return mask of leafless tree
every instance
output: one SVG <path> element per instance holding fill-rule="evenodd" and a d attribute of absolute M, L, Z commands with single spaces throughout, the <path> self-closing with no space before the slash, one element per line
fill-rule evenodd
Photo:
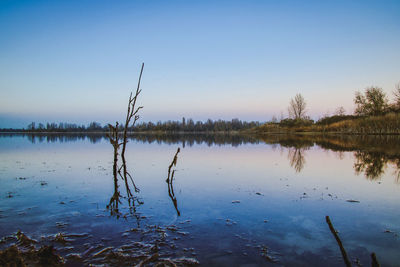
<path fill-rule="evenodd" d="M 338 107 L 335 111 L 335 115 L 340 116 L 344 116 L 345 114 L 345 110 L 343 106 Z"/>
<path fill-rule="evenodd" d="M 395 87 L 395 91 L 393 93 L 395 97 L 395 104 L 398 109 L 400 109 L 400 81 Z"/>
<path fill-rule="evenodd" d="M 306 103 L 304 97 L 300 94 L 296 94 L 295 98 L 293 99 L 291 99 L 288 109 L 289 115 L 290 118 L 297 119 L 301 119 L 305 117 L 306 111 Z"/>

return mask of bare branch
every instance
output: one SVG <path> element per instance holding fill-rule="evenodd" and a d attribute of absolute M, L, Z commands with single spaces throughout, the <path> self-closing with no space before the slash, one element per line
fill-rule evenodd
<path fill-rule="evenodd" d="M 132 98 L 133 93 L 131 91 L 128 103 L 128 107 L 127 112 L 125 124 L 123 135 L 123 145 L 122 149 L 121 156 L 124 156 L 126 150 L 127 138 L 127 133 L 132 117 L 134 117 L 134 122 L 133 120 L 132 126 L 135 124 L 138 119 L 136 116 L 140 109 L 144 107 L 141 106 L 137 108 L 136 107 L 136 103 L 138 96 L 142 90 L 140 88 L 142 73 L 143 75 L 144 63 L 142 63 L 141 69 L 135 94 Z"/>
<path fill-rule="evenodd" d="M 346 251 L 343 246 L 341 241 L 337 233 L 337 232 L 333 226 L 330 220 L 329 216 L 326 216 L 326 221 L 329 227 L 331 232 L 334 236 L 338 244 L 342 254 L 342 256 L 346 266 L 349 267 L 351 267 L 351 263 L 347 255 Z"/>

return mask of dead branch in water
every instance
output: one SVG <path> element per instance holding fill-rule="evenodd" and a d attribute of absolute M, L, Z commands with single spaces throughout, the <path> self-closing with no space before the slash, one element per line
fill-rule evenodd
<path fill-rule="evenodd" d="M 120 193 L 118 189 L 118 179 L 117 172 L 123 181 L 124 179 L 129 207 L 135 211 L 135 199 L 140 205 L 141 203 L 138 199 L 134 197 L 130 189 L 129 184 L 129 179 L 134 187 L 135 193 L 140 191 L 136 185 L 131 175 L 127 170 L 127 166 L 126 162 L 125 155 L 127 140 L 127 133 L 129 125 L 133 117 L 132 127 L 139 118 L 138 112 L 143 107 L 136 108 L 136 102 L 139 95 L 141 91 L 140 87 L 141 79 L 144 67 L 144 63 L 142 63 L 141 69 L 138 82 L 137 88 L 134 96 L 132 96 L 132 91 L 129 98 L 126 118 L 125 123 L 123 130 L 122 143 L 120 143 L 118 122 L 116 122 L 116 126 L 109 124 L 109 132 L 107 136 L 114 149 L 114 161 L 113 165 L 114 187 L 114 193 L 110 200 L 109 204 L 107 208 L 111 209 L 111 213 L 119 215 L 118 206 L 121 201 L 118 199 L 121 197 Z M 118 168 L 118 152 L 121 145 L 122 145 L 122 149 L 121 154 L 122 164 L 120 168 Z"/>
<path fill-rule="evenodd" d="M 178 148 L 176 153 L 170 165 L 169 164 L 168 172 L 168 176 L 166 180 L 167 183 L 170 183 L 170 179 L 171 169 L 174 165 L 175 167 L 177 163 L 177 158 L 179 151 L 180 153 L 180 148 Z M 172 184 L 172 181 L 171 182 Z"/>
<path fill-rule="evenodd" d="M 326 221 L 330 229 L 330 230 L 334 236 L 340 248 L 344 262 L 347 267 L 351 267 L 351 264 L 346 252 L 338 235 L 337 232 L 333 226 L 330 220 L 329 216 L 326 216 Z"/>
<path fill-rule="evenodd" d="M 372 259 L 371 266 L 374 267 L 380 267 L 380 265 L 378 261 L 375 253 L 373 252 L 371 255 L 371 261 Z"/>
<path fill-rule="evenodd" d="M 329 216 L 326 216 L 326 221 L 330 229 L 330 230 L 334 236 L 340 248 L 342 255 L 342 256 L 347 267 L 351 266 L 350 260 L 349 260 L 346 252 L 338 235 L 330 220 Z M 371 255 L 371 261 L 372 259 L 371 266 L 374 267 L 380 267 L 380 265 L 378 261 L 375 253 L 373 252 Z"/>
<path fill-rule="evenodd" d="M 118 171 L 121 178 L 124 181 L 129 205 L 135 212 L 135 199 L 129 185 L 129 179 L 133 186 L 136 193 L 140 192 L 139 188 L 136 185 L 131 175 L 128 171 L 125 157 L 126 145 L 128 141 L 127 138 L 127 132 L 132 119 L 133 118 L 132 126 L 134 126 L 139 117 L 138 113 L 142 106 L 136 107 L 136 102 L 139 95 L 141 91 L 140 87 L 141 79 L 144 67 L 144 63 L 142 63 L 141 69 L 139 77 L 136 91 L 134 96 L 132 98 L 132 91 L 129 98 L 126 118 L 123 132 L 122 143 L 122 149 L 121 154 L 122 164 Z M 141 203 L 137 200 L 138 204 Z"/>
<path fill-rule="evenodd" d="M 139 95 L 141 91 L 140 87 L 141 79 L 144 67 L 144 63 L 142 63 L 141 69 L 139 77 L 136 91 L 134 96 L 132 98 L 132 92 L 131 92 L 128 103 L 127 113 L 124 127 L 123 138 L 123 145 L 122 149 L 121 156 L 124 157 L 126 148 L 127 140 L 127 133 L 129 126 L 130 123 L 133 117 L 132 127 L 133 126 L 134 126 L 136 122 L 139 118 L 138 111 L 144 107 L 140 106 L 136 108 L 136 103 L 138 96 Z"/>
<path fill-rule="evenodd" d="M 178 154 L 180 152 L 180 148 L 178 148 L 176 153 L 171 163 L 168 168 L 168 176 L 166 180 L 166 181 L 168 185 L 168 192 L 169 196 L 171 199 L 176 210 L 178 216 L 180 216 L 180 212 L 177 205 L 177 200 L 174 193 L 173 183 L 174 173 L 175 175 L 175 171 L 174 169 L 171 174 L 171 170 L 174 165 L 176 167 Z"/>

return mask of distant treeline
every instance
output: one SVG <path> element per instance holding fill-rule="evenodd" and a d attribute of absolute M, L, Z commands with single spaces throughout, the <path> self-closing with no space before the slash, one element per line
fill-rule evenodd
<path fill-rule="evenodd" d="M 260 122 L 251 121 L 251 122 L 242 121 L 238 119 L 233 119 L 229 121 L 219 120 L 214 121 L 209 118 L 206 122 L 198 121 L 195 122 L 193 119 L 187 119 L 183 118 L 182 121 L 171 121 L 171 120 L 164 122 L 158 121 L 157 123 L 149 122 L 145 122 L 139 123 L 132 127 L 129 127 L 129 131 L 136 132 L 168 132 L 172 133 L 183 132 L 191 133 L 196 132 L 229 132 L 249 129 L 260 126 Z M 109 128 L 108 125 L 102 125 L 97 122 L 92 122 L 87 125 L 88 126 L 71 123 L 45 123 L 47 124 L 31 122 L 25 129 L 14 129 L 10 128 L 6 129 L 0 129 L 1 132 L 62 132 L 79 132 L 83 133 L 104 132 L 108 132 Z M 119 125 L 121 131 L 125 126 Z"/>
<path fill-rule="evenodd" d="M 244 130 L 249 129 L 260 126 L 261 123 L 253 121 L 250 122 L 242 121 L 238 119 L 233 119 L 230 121 L 218 120 L 214 121 L 209 119 L 205 122 L 199 121 L 195 122 L 191 119 L 186 120 L 184 117 L 181 121 L 171 121 L 152 123 L 153 122 L 141 123 L 135 125 L 132 130 L 136 132 L 226 132 Z"/>
<path fill-rule="evenodd" d="M 57 123 L 45 123 L 47 124 L 31 122 L 26 128 L 19 129 L 11 128 L 7 128 L 0 129 L 1 132 L 103 132 L 108 131 L 108 125 L 103 126 L 97 122 L 90 122 L 87 126 L 83 125 L 79 125 L 74 123 L 67 123 L 63 122 Z"/>

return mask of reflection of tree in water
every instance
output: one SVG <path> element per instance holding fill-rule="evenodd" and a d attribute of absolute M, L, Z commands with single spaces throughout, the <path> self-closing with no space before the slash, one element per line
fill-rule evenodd
<path fill-rule="evenodd" d="M 309 135 L 270 135 L 261 137 L 264 142 L 268 144 L 278 144 L 282 147 L 286 147 L 289 149 L 288 158 L 292 167 L 298 172 L 302 170 L 305 164 L 305 157 L 304 150 L 309 149 L 312 145 L 317 145 L 321 148 L 336 152 L 336 156 L 341 160 L 344 159 L 344 152 L 354 152 L 355 163 L 354 168 L 357 174 L 363 173 L 367 179 L 378 179 L 384 174 L 386 166 L 391 163 L 395 170 L 393 174 L 397 183 L 400 183 L 400 136 L 395 135 L 377 136 L 331 135 L 333 136 Z"/>
<path fill-rule="evenodd" d="M 106 208 L 110 210 L 111 215 L 115 215 L 118 219 L 122 215 L 125 217 L 119 210 L 119 204 L 121 204 L 120 198 L 127 199 L 128 204 L 130 213 L 137 218 L 140 218 L 136 213 L 136 205 L 144 204 L 138 198 L 138 197 L 133 194 L 131 190 L 131 186 L 133 187 L 135 192 L 137 193 L 141 190 L 135 185 L 133 178 L 127 170 L 127 166 L 125 156 L 121 155 L 122 160 L 122 164 L 120 168 L 118 168 L 118 149 L 122 143 L 119 143 L 118 123 L 116 123 L 116 127 L 109 125 L 109 134 L 106 134 L 109 140 L 113 147 L 114 155 L 113 167 L 114 187 L 114 193 L 110 199 L 109 203 Z M 124 182 L 126 191 L 126 195 L 124 198 L 119 191 L 118 177 L 119 175 Z"/>
<path fill-rule="evenodd" d="M 41 143 L 45 142 L 50 143 L 60 142 L 61 143 L 67 142 L 71 142 L 87 140 L 94 144 L 99 142 L 100 141 L 104 138 L 104 134 L 98 133 L 100 134 L 74 133 L 29 133 L 27 134 L 23 133 L 21 134 L 10 134 L 7 136 L 21 136 L 25 137 L 26 136 L 30 142 L 34 143 L 38 142 Z M 4 134 L 1 135 L 4 136 Z"/>
<path fill-rule="evenodd" d="M 320 135 L 271 135 L 263 136 L 219 134 L 167 134 L 134 134 L 128 137 L 131 140 L 135 140 L 144 143 L 149 143 L 180 144 L 190 146 L 197 144 L 205 144 L 209 146 L 218 145 L 227 145 L 238 146 L 244 144 L 257 144 L 263 142 L 274 146 L 278 145 L 289 149 L 288 157 L 291 165 L 298 173 L 304 168 L 305 162 L 304 150 L 312 146 L 317 145 L 322 148 L 331 151 L 335 151 L 340 160 L 344 158 L 344 152 L 354 152 L 355 161 L 354 168 L 357 174 L 364 173 L 367 178 L 372 179 L 379 178 L 384 172 L 387 164 L 391 164 L 396 169 L 394 175 L 397 182 L 400 182 L 400 136 L 396 135 L 374 136 L 367 135 L 363 136 L 349 135 L 326 136 Z M 89 134 L 85 133 L 81 134 L 60 134 L 54 133 L 48 134 L 44 133 L 24 134 L 7 133 L 0 135 L 0 138 L 5 137 L 20 136 L 27 137 L 32 142 L 66 142 L 88 140 L 93 143 L 99 142 L 104 138 L 104 134 Z M 123 181 L 130 180 L 127 174 L 128 179 Z"/>
<path fill-rule="evenodd" d="M 177 158 L 179 151 L 180 153 L 180 148 L 178 148 L 176 153 L 168 169 L 168 175 L 166 181 L 166 182 L 168 185 L 168 192 L 169 196 L 171 199 L 176 210 L 178 216 L 180 216 L 180 212 L 177 205 L 177 200 L 174 193 L 173 183 L 174 175 L 176 170 L 174 169 L 173 171 L 172 169 L 177 163 Z"/>
<path fill-rule="evenodd" d="M 192 146 L 196 144 L 206 144 L 207 146 L 222 145 L 231 145 L 235 147 L 246 144 L 256 144 L 260 143 L 260 140 L 254 136 L 235 134 L 226 134 L 218 133 L 212 134 L 208 133 L 190 134 L 177 134 L 172 133 L 154 134 L 149 133 L 145 134 L 128 133 L 127 139 L 132 140 L 139 141 L 143 143 L 174 144 L 181 144 L 183 147 L 188 146 Z M 2 133 L 0 137 L 7 137 L 18 136 L 27 137 L 30 142 L 34 143 L 39 142 L 39 143 L 46 142 L 50 143 L 59 142 L 71 142 L 89 140 L 92 144 L 97 143 L 104 139 L 108 140 L 106 133 L 29 133 Z"/>
<path fill-rule="evenodd" d="M 293 167 L 294 168 L 296 172 L 301 172 L 305 165 L 306 160 L 305 159 L 305 150 L 309 148 L 302 147 L 304 148 L 290 147 L 288 150 L 288 157 L 291 167 Z"/>
<path fill-rule="evenodd" d="M 343 160 L 345 157 L 345 155 L 343 151 L 339 151 L 335 152 L 335 155 L 338 159 Z"/>
<path fill-rule="evenodd" d="M 400 183 L 400 158 L 399 158 L 395 160 L 394 163 L 396 167 L 394 173 L 395 178 L 396 176 L 396 182 L 399 183 Z"/>
<path fill-rule="evenodd" d="M 356 172 L 356 174 L 359 174 L 364 173 L 365 177 L 372 180 L 380 178 L 384 172 L 384 170 L 386 166 L 388 160 L 380 153 L 374 153 L 362 151 L 357 151 L 353 153 L 355 158 L 354 168 Z"/>
<path fill-rule="evenodd" d="M 354 156 L 356 161 L 353 165 L 357 175 L 363 173 L 365 177 L 372 180 L 379 179 L 383 175 L 388 164 L 392 164 L 395 169 L 394 174 L 396 183 L 400 183 L 400 157 L 397 155 L 390 155 L 379 152 L 355 151 Z"/>

